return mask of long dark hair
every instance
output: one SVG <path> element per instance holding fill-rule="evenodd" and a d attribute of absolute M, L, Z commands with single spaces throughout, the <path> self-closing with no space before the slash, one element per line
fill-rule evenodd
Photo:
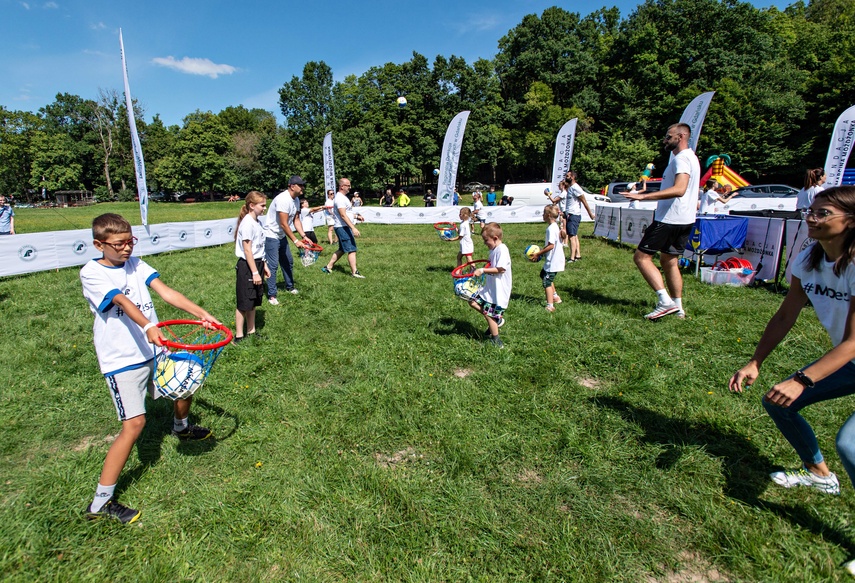
<path fill-rule="evenodd" d="M 246 195 L 244 204 L 241 208 L 237 221 L 237 226 L 235 230 L 235 240 L 237 240 L 238 230 L 242 221 L 250 211 L 250 205 L 265 201 L 268 199 L 263 193 L 256 191 L 251 191 Z"/>
<path fill-rule="evenodd" d="M 805 174 L 804 183 L 804 189 L 806 189 L 819 185 L 821 177 L 825 174 L 824 168 L 815 168 L 806 170 Z"/>
<path fill-rule="evenodd" d="M 850 216 L 855 216 L 855 186 L 837 186 L 818 192 L 814 200 L 815 203 L 821 200 L 838 208 Z M 839 277 L 848 267 L 855 257 L 855 228 L 847 230 L 844 234 L 843 254 L 835 261 L 833 269 L 834 274 Z M 819 243 L 815 242 L 811 247 L 806 266 L 808 271 L 818 270 L 825 258 L 825 252 Z"/>

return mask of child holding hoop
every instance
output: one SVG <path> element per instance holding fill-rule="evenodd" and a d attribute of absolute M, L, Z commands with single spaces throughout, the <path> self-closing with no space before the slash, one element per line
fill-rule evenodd
<path fill-rule="evenodd" d="M 565 271 L 565 257 L 559 229 L 557 222 L 561 212 L 556 205 L 549 205 L 544 208 L 543 215 L 543 220 L 548 224 L 545 236 L 545 246 L 532 257 L 536 261 L 545 255 L 545 263 L 540 273 L 546 297 L 546 311 L 555 312 L 554 304 L 561 304 L 562 300 L 555 291 L 554 280 L 557 273 Z"/>
<path fill-rule="evenodd" d="M 236 266 L 236 305 L 235 324 L 236 330 L 234 342 L 238 343 L 244 339 L 244 324 L 248 336 L 256 334 L 255 320 L 256 308 L 261 305 L 264 294 L 262 272 L 266 279 L 272 276 L 265 262 L 265 230 L 258 224 L 258 217 L 265 212 L 267 197 L 258 191 L 252 191 L 247 194 L 238 218 L 238 227 L 235 234 L 235 254 L 238 258 Z"/>
<path fill-rule="evenodd" d="M 316 244 L 318 243 L 317 237 L 314 232 L 313 218 L 312 215 L 320 211 L 325 210 L 325 206 L 310 207 L 308 202 L 304 197 L 301 201 L 301 220 L 306 238 Z"/>
<path fill-rule="evenodd" d="M 485 284 L 481 291 L 469 302 L 470 306 L 484 316 L 488 324 L 488 342 L 498 348 L 504 348 L 503 343 L 499 337 L 499 328 L 504 325 L 505 320 L 503 314 L 507 308 L 511 294 L 512 284 L 511 257 L 507 246 L 502 242 L 503 234 L 501 226 L 497 223 L 489 223 L 482 228 L 481 235 L 483 241 L 490 251 L 489 256 L 490 267 L 476 269 L 472 275 L 479 277 L 483 274 L 487 275 Z"/>
<path fill-rule="evenodd" d="M 481 215 L 483 208 L 482 196 L 480 191 L 476 191 L 473 195 L 473 199 L 472 216 L 473 220 L 477 220 L 479 223 L 480 229 L 483 229 L 486 222 L 484 218 Z"/>
<path fill-rule="evenodd" d="M 457 257 L 457 266 L 473 261 L 472 256 L 474 251 L 474 247 L 471 235 L 471 210 L 467 207 L 462 207 L 459 212 L 460 223 L 457 237 L 450 240 L 460 241 L 460 248 Z"/>
<path fill-rule="evenodd" d="M 162 282 L 158 272 L 138 257 L 132 257 L 133 248 L 137 241 L 127 220 L 116 214 L 108 213 L 96 217 L 92 222 L 93 246 L 103 254 L 101 258 L 88 262 L 80 271 L 83 293 L 94 316 L 93 338 L 100 369 L 105 378 L 122 428 L 107 452 L 93 501 L 84 512 L 88 519 L 112 518 L 124 523 L 133 523 L 141 513 L 116 502 L 115 488 L 121 472 L 146 423 L 145 393 L 154 398 L 155 351 L 153 345 L 161 346 L 164 340 L 149 290 L 154 290 L 167 303 L 191 314 L 200 320 L 220 324 L 208 312 Z M 189 424 L 189 411 L 192 398 L 175 400 L 172 435 L 182 440 L 203 440 L 213 435 L 209 429 Z"/>
<path fill-rule="evenodd" d="M 798 255 L 793 267 L 791 285 L 783 303 L 767 325 L 750 361 L 733 375 L 729 382 L 730 391 L 741 392 L 744 383 L 749 387 L 756 381 L 762 363 L 775 347 L 782 342 L 795 323 L 800 312 L 809 300 L 813 305 L 818 318 L 827 331 L 834 347 L 814 362 L 803 367 L 788 378 L 774 385 L 763 397 L 762 405 L 803 462 L 797 470 L 773 472 L 770 476 L 773 482 L 785 488 L 808 486 L 828 494 L 840 494 L 837 476 L 829 470 L 810 425 L 799 413 L 802 409 L 815 403 L 855 394 L 855 302 L 851 301 L 855 286 L 855 186 L 842 186 L 819 192 L 808 210 L 804 212 L 809 237 L 816 241 Z M 855 414 L 845 421 L 836 438 L 837 452 L 850 479 L 855 485 Z"/>

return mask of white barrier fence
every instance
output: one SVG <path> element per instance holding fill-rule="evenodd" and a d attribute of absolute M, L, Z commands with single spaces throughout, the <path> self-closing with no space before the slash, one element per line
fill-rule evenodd
<path fill-rule="evenodd" d="M 717 256 L 705 255 L 702 260 L 703 264 L 712 264 L 717 260 L 721 260 L 736 256 L 746 259 L 751 262 L 755 269 L 759 268 L 756 278 L 760 280 L 776 280 L 786 238 L 787 257 L 783 258 L 786 262 L 786 280 L 790 282 L 791 272 L 791 262 L 811 241 L 807 236 L 807 229 L 804 220 L 786 220 L 778 218 L 754 217 L 745 217 L 748 223 L 748 232 L 741 252 L 729 252 Z M 653 220 L 654 211 L 649 209 L 631 209 L 623 207 L 597 205 L 594 235 L 627 244 L 638 245 L 645 230 Z M 692 251 L 686 251 L 685 255 L 688 259 L 693 257 Z"/>

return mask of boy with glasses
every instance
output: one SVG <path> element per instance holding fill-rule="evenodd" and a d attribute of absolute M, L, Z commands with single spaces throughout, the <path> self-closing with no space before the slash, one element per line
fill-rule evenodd
<path fill-rule="evenodd" d="M 119 476 L 146 423 L 145 394 L 154 397 L 155 351 L 153 345 L 162 346 L 164 337 L 157 325 L 158 320 L 149 290 L 153 289 L 169 304 L 185 311 L 205 322 L 219 323 L 213 316 L 178 292 L 167 286 L 160 280 L 158 272 L 138 257 L 131 257 L 137 238 L 132 236 L 131 225 L 120 215 L 110 213 L 94 218 L 92 228 L 94 247 L 103 253 L 101 258 L 88 262 L 80 271 L 83 293 L 95 318 L 93 333 L 95 348 L 101 371 L 105 378 L 122 428 L 107 453 L 94 499 L 85 512 L 87 519 L 113 518 L 123 523 L 133 523 L 141 513 L 116 502 L 115 489 Z M 172 434 L 181 440 L 203 440 L 213 435 L 209 429 L 189 424 L 191 398 L 174 401 L 174 416 Z"/>

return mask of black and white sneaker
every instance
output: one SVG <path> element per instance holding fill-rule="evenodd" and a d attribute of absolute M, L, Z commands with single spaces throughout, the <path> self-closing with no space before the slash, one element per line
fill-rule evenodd
<path fill-rule="evenodd" d="M 196 425 L 189 424 L 188 427 L 181 431 L 172 430 L 172 435 L 183 441 L 202 441 L 212 436 L 212 430 Z"/>
<path fill-rule="evenodd" d="M 141 514 L 140 511 L 127 507 L 118 503 L 112 496 L 97 513 L 91 510 L 91 505 L 86 508 L 85 515 L 88 520 L 99 520 L 103 518 L 109 518 L 117 520 L 125 524 L 129 524 L 135 522 Z"/>

